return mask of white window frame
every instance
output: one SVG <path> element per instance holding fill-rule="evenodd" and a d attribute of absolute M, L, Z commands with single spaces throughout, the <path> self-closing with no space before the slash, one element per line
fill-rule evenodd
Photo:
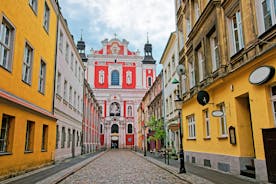
<path fill-rule="evenodd" d="M 265 32 L 275 25 L 276 23 L 276 1 L 274 0 L 255 0 L 256 8 L 257 19 L 258 25 L 258 29 L 259 35 L 263 34 Z M 265 1 L 268 2 L 270 6 L 270 12 L 271 26 L 266 28 L 265 25 L 263 6 L 263 2 Z"/>
<path fill-rule="evenodd" d="M 45 1 L 44 9 L 44 13 L 43 26 L 48 33 L 49 30 L 50 16 L 50 9 L 47 3 Z"/>
<path fill-rule="evenodd" d="M 205 76 L 205 62 L 203 58 L 202 50 L 201 49 L 197 51 L 198 64 L 199 70 L 199 80 L 200 82 L 204 80 Z"/>
<path fill-rule="evenodd" d="M 56 93 L 61 96 L 61 74 L 59 71 L 57 74 L 57 89 Z"/>
<path fill-rule="evenodd" d="M 68 82 L 67 80 L 64 80 L 63 93 L 63 99 L 67 100 L 68 96 L 68 90 L 67 92 L 68 88 L 67 90 Z"/>
<path fill-rule="evenodd" d="M 70 66 L 72 71 L 74 71 L 74 68 L 73 70 L 74 66 L 74 55 L 72 51 L 71 53 L 71 59 Z"/>
<path fill-rule="evenodd" d="M 188 134 L 188 138 L 191 139 L 195 139 L 196 137 L 196 128 L 195 115 L 193 114 L 191 115 L 189 115 L 187 119 L 188 119 L 188 131 L 189 129 Z"/>
<path fill-rule="evenodd" d="M 219 67 L 219 52 L 218 41 L 217 37 L 216 32 L 212 34 L 210 38 L 211 55 L 212 61 L 212 72 L 215 72 Z"/>
<path fill-rule="evenodd" d="M 39 86 L 38 84 L 39 88 L 38 87 L 39 92 L 40 92 L 44 94 L 45 90 L 45 86 L 46 74 L 46 63 L 42 60 L 41 59 L 39 78 Z"/>
<path fill-rule="evenodd" d="M 243 33 L 242 22 L 241 18 L 241 14 L 240 10 L 238 10 L 227 19 L 229 19 L 228 21 L 229 23 L 227 24 L 231 27 L 229 27 L 230 34 L 229 32 L 230 46 L 230 50 L 231 56 L 235 54 L 243 48 L 244 48 Z M 234 34 L 237 33 L 238 39 L 237 37 L 237 41 Z M 236 24 L 234 23 L 234 20 L 236 20 Z M 236 27 L 234 26 L 236 25 Z"/>
<path fill-rule="evenodd" d="M 187 87 L 186 83 L 187 79 L 186 75 L 182 75 L 181 78 L 182 76 L 182 81 L 181 79 L 182 85 L 182 94 L 187 92 Z"/>
<path fill-rule="evenodd" d="M 132 117 L 133 115 L 133 113 L 132 106 L 128 106 L 127 111 L 127 113 L 128 117 Z"/>
<path fill-rule="evenodd" d="M 74 92 L 73 103 L 73 107 L 77 108 L 76 107 L 77 103 L 76 104 L 77 95 L 75 90 Z"/>
<path fill-rule="evenodd" d="M 32 75 L 32 71 L 33 55 L 33 49 L 26 41 L 24 51 L 23 65 L 22 72 L 22 80 L 26 83 L 30 85 L 31 85 Z"/>
<path fill-rule="evenodd" d="M 3 15 L 1 21 L 1 15 L 0 17 L 1 23 L 0 30 L 0 66 L 10 71 L 11 71 L 12 61 L 13 49 L 14 35 L 15 29 L 9 21 Z M 5 54 L 5 58 L 4 56 Z"/>
<path fill-rule="evenodd" d="M 226 137 L 228 136 L 227 125 L 226 114 L 225 105 L 226 104 L 222 103 L 218 105 L 219 109 L 219 110 L 223 112 L 223 117 L 222 115 L 219 119 L 220 127 L 220 136 L 222 137 Z"/>
<path fill-rule="evenodd" d="M 78 64 L 76 59 L 75 61 L 75 77 L 77 77 L 78 68 Z"/>
<path fill-rule="evenodd" d="M 69 104 L 73 105 L 72 104 L 72 94 L 73 96 L 72 92 L 73 94 L 73 89 L 71 85 L 69 88 Z"/>
<path fill-rule="evenodd" d="M 68 64 L 69 61 L 69 46 L 68 42 L 66 42 L 66 46 L 65 55 L 65 59 Z"/>
<path fill-rule="evenodd" d="M 195 76 L 195 75 L 194 60 L 190 60 L 188 63 L 189 67 L 189 76 L 190 90 L 192 88 L 196 85 Z"/>
<path fill-rule="evenodd" d="M 211 137 L 210 128 L 210 124 L 211 126 L 210 121 L 210 117 L 208 109 L 207 109 L 203 111 L 204 117 L 205 130 L 205 134 L 206 138 L 210 138 Z"/>
<path fill-rule="evenodd" d="M 29 4 L 33 11 L 37 14 L 38 0 L 29 0 Z"/>
<path fill-rule="evenodd" d="M 8 150 L 9 141 L 9 137 L 13 135 L 10 135 L 10 129 L 13 117 L 8 115 L 4 115 L 3 113 L 1 126 L 0 132 L 1 130 L 2 135 L 0 135 L 0 153 L 5 153 L 9 151 L 11 150 Z M 4 131 L 4 136 L 3 134 Z"/>
<path fill-rule="evenodd" d="M 62 30 L 60 30 L 59 37 L 59 49 L 62 53 L 63 51 L 63 42 L 64 36 Z"/>

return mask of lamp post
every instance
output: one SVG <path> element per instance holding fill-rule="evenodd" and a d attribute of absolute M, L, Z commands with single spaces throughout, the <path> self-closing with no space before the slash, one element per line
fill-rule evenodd
<path fill-rule="evenodd" d="M 179 126 L 180 136 L 180 150 L 179 154 L 180 162 L 180 168 L 179 173 L 186 173 L 186 171 L 184 163 L 184 153 L 182 139 L 183 139 L 182 128 L 182 121 L 181 117 L 182 105 L 182 99 L 180 97 L 179 85 L 179 81 L 175 79 L 174 79 L 172 83 L 174 84 L 178 84 L 178 92 L 177 99 L 175 101 L 176 108 L 178 111 Z"/>
<path fill-rule="evenodd" d="M 147 126 L 145 124 L 144 126 L 144 156 L 146 156 L 146 130 Z"/>

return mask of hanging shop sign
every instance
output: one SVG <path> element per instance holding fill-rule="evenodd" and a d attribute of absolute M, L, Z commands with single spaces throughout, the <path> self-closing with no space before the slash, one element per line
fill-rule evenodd
<path fill-rule="evenodd" d="M 208 92 L 202 90 L 200 91 L 199 91 L 197 95 L 197 99 L 198 103 L 202 105 L 202 106 L 206 106 L 204 105 L 208 104 L 210 98 Z"/>
<path fill-rule="evenodd" d="M 219 110 L 216 110 L 212 111 L 212 116 L 215 117 L 222 117 L 224 114 L 224 112 Z"/>
<path fill-rule="evenodd" d="M 268 81 L 274 76 L 275 72 L 275 68 L 271 66 L 262 66 L 257 68 L 249 75 L 249 79 L 248 79 L 250 83 L 256 85 L 260 85 L 266 83 Z"/>
<path fill-rule="evenodd" d="M 118 136 L 113 136 L 112 135 L 111 140 L 116 141 L 119 139 Z"/>

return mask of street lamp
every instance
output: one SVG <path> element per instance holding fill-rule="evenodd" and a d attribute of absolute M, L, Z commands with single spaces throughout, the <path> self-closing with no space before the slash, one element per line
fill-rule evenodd
<path fill-rule="evenodd" d="M 183 139 L 182 128 L 181 114 L 182 108 L 182 99 L 180 97 L 180 91 L 178 87 L 178 91 L 177 98 L 175 101 L 176 110 L 178 110 L 179 127 L 180 135 L 180 150 L 179 154 L 180 162 L 180 168 L 179 173 L 186 173 L 186 171 L 184 163 L 184 153 L 182 139 Z M 177 84 L 179 88 L 179 81 L 176 79 L 175 78 L 172 82 L 173 84 Z"/>
<path fill-rule="evenodd" d="M 146 156 L 146 130 L 147 126 L 145 124 L 143 128 L 144 128 L 144 156 Z"/>

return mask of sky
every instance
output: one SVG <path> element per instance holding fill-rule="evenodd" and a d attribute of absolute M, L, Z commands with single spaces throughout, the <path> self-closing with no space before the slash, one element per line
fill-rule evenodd
<path fill-rule="evenodd" d="M 68 24 L 71 33 L 74 37 L 75 42 L 79 41 L 81 34 L 86 44 L 86 53 L 87 55 L 92 47 L 95 51 L 101 49 L 101 41 L 106 38 L 110 39 L 114 38 L 115 32 L 119 40 L 126 39 L 129 43 L 129 49 L 132 51 L 140 50 L 140 55 L 144 56 L 144 45 L 147 41 L 147 32 L 149 36 L 149 41 L 152 45 L 153 49 L 153 58 L 159 63 L 171 32 L 175 31 L 176 24 L 175 21 L 174 0 L 59 0 L 61 11 Z M 157 75 L 162 68 L 162 65 L 157 65 Z"/>

